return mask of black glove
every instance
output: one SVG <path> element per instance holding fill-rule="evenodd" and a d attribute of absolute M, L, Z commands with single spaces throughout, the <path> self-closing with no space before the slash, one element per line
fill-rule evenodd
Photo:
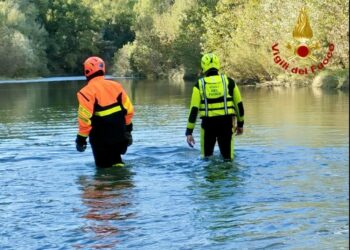
<path fill-rule="evenodd" d="M 86 143 L 87 137 L 84 137 L 80 135 L 77 135 L 77 137 L 75 141 L 76 143 L 76 147 L 77 151 L 82 152 L 84 152 L 87 146 L 87 141 Z"/>
<path fill-rule="evenodd" d="M 133 141 L 133 139 L 131 133 L 132 132 L 125 132 L 125 138 L 127 142 L 127 146 L 128 146 L 132 145 Z"/>
<path fill-rule="evenodd" d="M 133 124 L 131 123 L 127 125 L 126 126 L 126 131 L 131 133 L 133 130 Z"/>

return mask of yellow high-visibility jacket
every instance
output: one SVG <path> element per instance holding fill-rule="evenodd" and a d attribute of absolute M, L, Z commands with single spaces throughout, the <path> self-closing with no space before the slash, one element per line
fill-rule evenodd
<path fill-rule="evenodd" d="M 243 104 L 238 86 L 235 84 L 234 80 L 228 77 L 224 74 L 218 74 L 216 75 L 206 76 L 199 79 L 193 88 L 189 115 L 187 125 L 186 135 L 192 134 L 198 113 L 200 114 L 200 118 L 210 119 L 211 117 L 224 116 L 237 116 L 237 127 L 243 127 L 244 123 L 244 109 Z"/>

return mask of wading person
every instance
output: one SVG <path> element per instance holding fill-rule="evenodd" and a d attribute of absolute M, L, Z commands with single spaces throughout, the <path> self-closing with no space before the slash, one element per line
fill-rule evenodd
<path fill-rule="evenodd" d="M 201 60 L 201 66 L 204 76 L 199 79 L 193 88 L 189 115 L 186 130 L 187 142 L 191 148 L 195 143 L 192 133 L 194 129 L 198 113 L 202 119 L 200 136 L 201 150 L 201 156 L 205 158 L 213 155 L 214 148 L 217 141 L 222 157 L 227 161 L 233 160 L 234 156 L 234 138 L 233 133 L 239 135 L 243 133 L 244 117 L 244 109 L 239 89 L 234 80 L 219 72 L 220 68 L 219 58 L 214 53 L 208 53 L 203 56 Z M 234 124 L 237 119 L 237 126 Z"/>
<path fill-rule="evenodd" d="M 100 57 L 89 57 L 84 63 L 84 73 L 87 79 L 87 84 L 77 94 L 79 104 L 78 113 L 78 119 L 79 129 L 76 141 L 76 149 L 80 152 L 85 151 L 88 137 L 92 150 L 96 166 L 99 167 L 124 166 L 121 155 L 126 153 L 127 147 L 132 144 L 132 138 L 131 134 L 132 128 L 132 119 L 134 112 L 133 106 L 128 96 L 120 83 L 105 79 L 105 63 Z"/>

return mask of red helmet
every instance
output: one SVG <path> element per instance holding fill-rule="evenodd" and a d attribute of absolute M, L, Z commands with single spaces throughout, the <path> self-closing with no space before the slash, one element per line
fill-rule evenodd
<path fill-rule="evenodd" d="M 105 73 L 105 65 L 104 61 L 100 58 L 95 56 L 91 57 L 90 57 L 84 61 L 84 73 L 86 77 L 88 77 L 95 73 L 99 71 L 102 71 L 104 75 Z"/>

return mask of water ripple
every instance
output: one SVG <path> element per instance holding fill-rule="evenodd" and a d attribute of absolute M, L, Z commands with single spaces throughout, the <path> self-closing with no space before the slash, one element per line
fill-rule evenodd
<path fill-rule="evenodd" d="M 291 97 L 288 91 L 280 93 L 283 97 L 265 95 L 260 99 L 260 92 L 242 90 L 246 100 L 247 118 L 245 134 L 235 138 L 235 161 L 223 162 L 216 147 L 213 158 L 206 161 L 200 158 L 198 122 L 194 135 L 198 142 L 192 150 L 187 146 L 184 135 L 188 108 L 184 93 L 176 86 L 162 85 L 164 98 L 155 100 L 153 91 L 158 89 L 140 86 L 143 95 L 135 96 L 134 143 L 123 157 L 127 167 L 122 168 L 96 169 L 90 145 L 84 153 L 76 152 L 74 140 L 76 135 L 76 106 L 75 93 L 80 84 L 66 84 L 40 87 L 28 84 L 23 87 L 37 98 L 27 100 L 19 86 L 0 86 L 0 90 L 9 92 L 1 98 L 0 119 L 0 249 L 182 249 L 347 249 L 349 245 L 349 203 L 349 167 L 348 130 L 342 121 L 348 120 L 348 110 L 344 104 L 344 96 L 323 96 L 329 101 L 327 105 L 300 89 L 294 103 L 313 101 L 312 105 L 291 105 L 287 107 L 302 109 L 289 113 L 284 111 L 270 120 L 271 108 L 281 105 Z M 16 101 L 22 105 L 12 106 Z M 328 119 L 323 118 L 324 111 Z"/>

